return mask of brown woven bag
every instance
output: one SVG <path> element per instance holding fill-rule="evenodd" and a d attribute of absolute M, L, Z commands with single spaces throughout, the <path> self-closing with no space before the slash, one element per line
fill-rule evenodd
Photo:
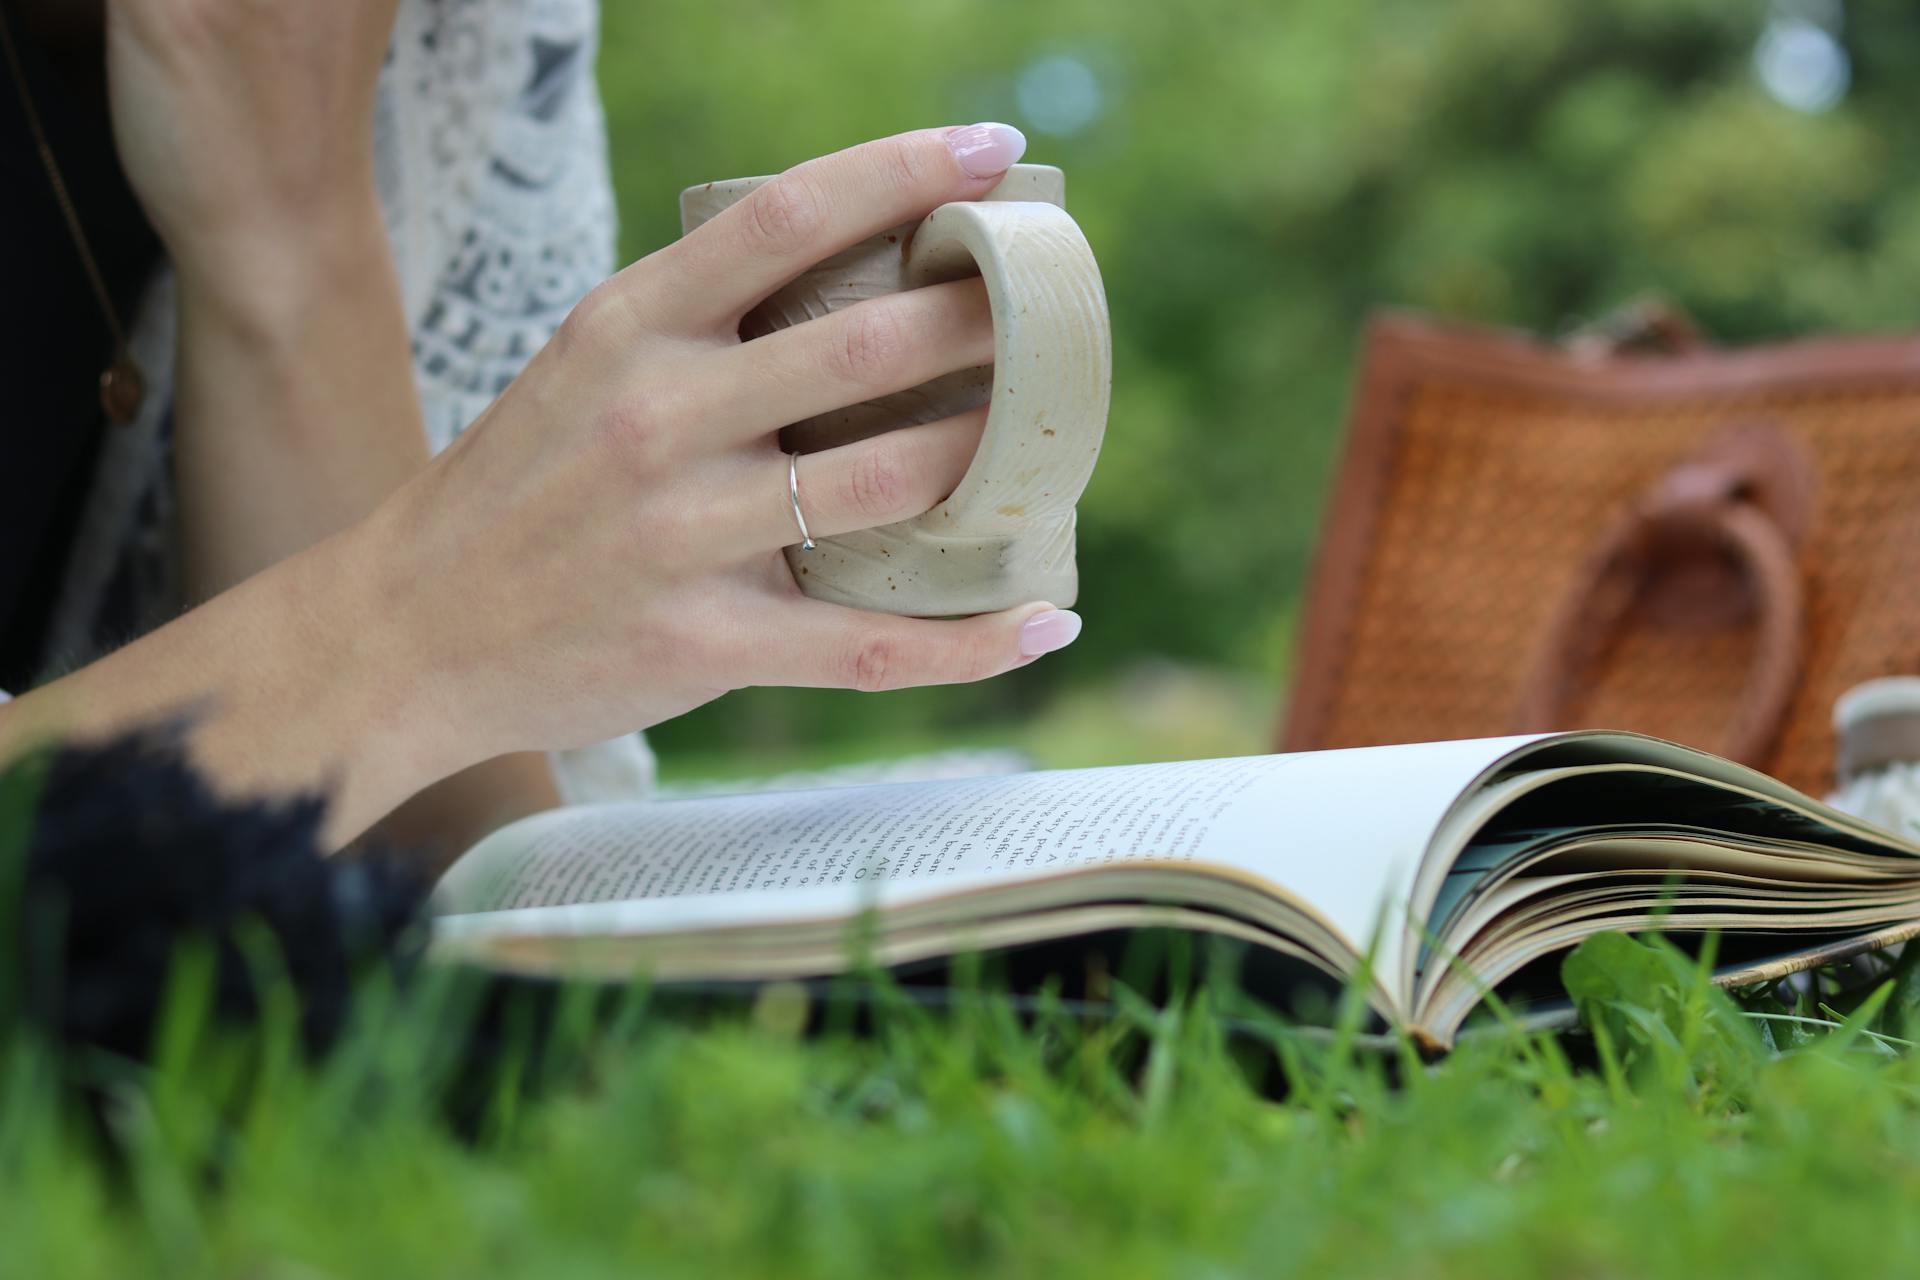
<path fill-rule="evenodd" d="M 1831 339 L 1738 350 L 1703 348 L 1685 323 L 1649 310 L 1645 327 L 1666 350 L 1634 349 L 1622 330 L 1562 345 L 1394 315 L 1371 325 L 1338 483 L 1322 535 L 1281 748 L 1299 750 L 1581 727 L 1634 729 L 1720 752 L 1817 793 L 1831 784 L 1834 748 L 1829 714 L 1836 695 L 1865 678 L 1920 671 L 1920 338 Z"/>

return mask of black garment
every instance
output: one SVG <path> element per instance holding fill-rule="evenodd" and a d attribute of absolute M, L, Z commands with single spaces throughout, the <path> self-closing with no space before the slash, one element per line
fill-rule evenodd
<path fill-rule="evenodd" d="M 37 676 L 47 627 L 106 424 L 99 402 L 98 375 L 111 361 L 115 346 L 36 150 L 13 78 L 0 64 L 0 689 L 19 691 Z M 99 49 L 53 47 L 36 39 L 31 26 L 10 0 L 2 0 L 28 85 L 93 251 L 124 325 L 131 326 L 140 291 L 159 260 L 160 246 L 120 170 L 112 139 Z"/>
<path fill-rule="evenodd" d="M 382 847 L 356 857 L 325 858 L 319 841 L 325 801 L 314 796 L 232 801 L 218 796 L 187 759 L 176 729 L 152 729 L 97 745 L 64 747 L 40 769 L 22 762 L 0 767 L 0 798 L 34 796 L 32 834 L 25 847 L 0 839 L 0 843 L 0 1040 L 17 1013 L 70 1045 L 104 1048 L 117 1058 L 138 1059 L 148 1055 L 178 946 L 190 939 L 211 945 L 213 1014 L 226 1024 L 245 1024 L 258 1017 L 261 929 L 286 988 L 299 1002 L 307 1047 L 318 1054 L 345 1028 L 355 973 L 381 964 L 409 968 L 420 944 L 428 884 L 417 865 Z"/>

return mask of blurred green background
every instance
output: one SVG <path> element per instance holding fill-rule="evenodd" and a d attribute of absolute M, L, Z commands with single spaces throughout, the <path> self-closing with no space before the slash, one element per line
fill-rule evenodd
<path fill-rule="evenodd" d="M 1030 159 L 1066 168 L 1070 205 L 1101 262 L 1114 322 L 1115 394 L 1105 454 L 1079 511 L 1084 635 L 1073 648 L 983 687 L 873 695 L 750 689 L 654 732 L 670 774 L 758 771 L 953 745 L 1015 744 L 1053 765 L 1262 750 L 1286 681 L 1293 624 L 1337 444 L 1361 323 L 1375 307 L 1409 305 L 1472 320 L 1559 332 L 1651 289 L 1677 299 L 1719 340 L 1910 325 L 1920 268 L 1920 150 L 1915 145 L 1920 9 L 1909 0 L 1221 0 L 1184 3 L 790 0 L 608 3 L 602 69 L 627 257 L 639 257 L 678 235 L 676 192 L 686 184 L 777 169 L 869 137 L 935 124 L 1005 119 L 1027 131 Z"/>

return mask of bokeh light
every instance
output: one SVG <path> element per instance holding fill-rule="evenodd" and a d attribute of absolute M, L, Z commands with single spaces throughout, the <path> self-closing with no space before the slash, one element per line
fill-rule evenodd
<path fill-rule="evenodd" d="M 1754 57 L 1756 71 L 1764 87 L 1780 103 L 1800 111 L 1817 112 L 1830 108 L 1846 94 L 1852 68 L 1844 47 L 1824 25 L 1799 17 L 1781 17 L 1769 22 L 1756 47 Z"/>
<path fill-rule="evenodd" d="M 1039 132 L 1055 136 L 1069 136 L 1082 132 L 1099 118 L 1105 108 L 1105 96 L 1095 72 L 1081 59 L 1067 55 L 1053 55 L 1037 59 L 1022 70 L 1016 81 L 1015 94 L 1023 123 Z"/>

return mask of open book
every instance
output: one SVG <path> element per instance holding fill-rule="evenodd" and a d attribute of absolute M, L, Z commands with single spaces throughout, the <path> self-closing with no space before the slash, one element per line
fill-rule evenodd
<path fill-rule="evenodd" d="M 569 809 L 533 816 L 487 837 L 449 870 L 436 891 L 435 953 L 520 973 L 713 982 L 822 976 L 861 962 L 904 966 L 966 951 L 1018 949 L 1154 927 L 1225 936 L 1334 982 L 1360 981 L 1380 1018 L 1444 1048 L 1483 999 L 1598 930 L 1721 932 L 1722 982 L 1754 982 L 1920 933 L 1920 843 L 1842 814 L 1761 774 L 1698 751 L 1627 733 L 1573 733 Z"/>

